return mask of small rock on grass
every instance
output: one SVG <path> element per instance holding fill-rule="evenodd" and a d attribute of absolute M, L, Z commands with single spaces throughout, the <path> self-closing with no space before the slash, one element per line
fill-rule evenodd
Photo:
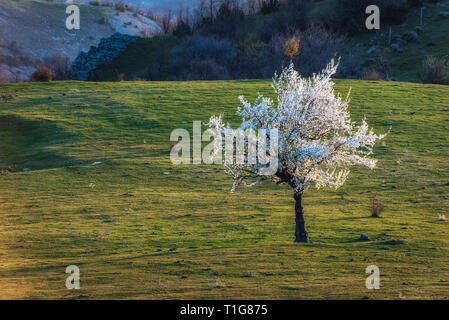
<path fill-rule="evenodd" d="M 370 239 L 368 235 L 366 234 L 361 234 L 360 239 L 358 240 L 365 241 L 370 241 Z"/>

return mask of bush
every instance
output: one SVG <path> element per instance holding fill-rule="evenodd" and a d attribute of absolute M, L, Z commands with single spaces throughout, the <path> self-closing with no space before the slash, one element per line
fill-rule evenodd
<path fill-rule="evenodd" d="M 107 22 L 107 18 L 105 17 L 101 17 L 98 21 L 99 24 L 106 24 Z"/>
<path fill-rule="evenodd" d="M 380 217 L 384 209 L 384 205 L 377 199 L 373 199 L 370 208 L 371 216 L 374 217 Z"/>
<path fill-rule="evenodd" d="M 122 12 L 126 12 L 128 8 L 128 5 L 123 2 L 125 1 L 121 0 L 116 0 L 114 3 L 114 8 L 119 11 Z"/>
<path fill-rule="evenodd" d="M 234 78 L 270 78 L 279 66 L 280 64 L 280 60 L 284 57 L 277 57 L 271 45 L 256 39 L 254 35 L 250 33 L 246 38 L 237 44 L 238 56 L 237 72 L 234 73 Z"/>
<path fill-rule="evenodd" d="M 280 5 L 280 1 L 278 0 L 262 0 L 261 9 L 261 13 L 266 14 L 268 14 L 274 12 L 278 10 Z"/>
<path fill-rule="evenodd" d="M 5 72 L 1 66 L 0 64 L 0 83 L 7 83 L 11 82 L 11 78 L 6 71 Z"/>
<path fill-rule="evenodd" d="M 216 36 L 221 38 L 234 39 L 245 33 L 245 24 L 243 22 L 245 13 L 237 4 L 233 5 L 229 2 L 224 1 L 218 9 L 216 15 L 211 16 L 205 16 L 195 23 L 194 24 L 194 30 L 198 34 L 205 36 L 205 37 Z"/>
<path fill-rule="evenodd" d="M 291 33 L 292 30 L 305 30 L 310 24 L 310 19 L 309 15 L 311 6 L 311 0 L 297 0 L 293 1 L 289 1 L 282 4 L 278 11 L 265 18 L 262 26 L 259 28 L 257 37 L 263 41 L 267 42 L 271 40 L 274 35 L 281 34 Z"/>
<path fill-rule="evenodd" d="M 47 82 L 52 80 L 54 76 L 54 74 L 52 70 L 46 67 L 40 65 L 36 65 L 36 70 L 32 73 L 31 78 L 31 80 L 37 82 Z"/>
<path fill-rule="evenodd" d="M 55 54 L 50 56 L 46 56 L 43 60 L 43 62 L 37 64 L 45 67 L 49 69 L 53 72 L 53 78 L 56 80 L 66 80 L 72 78 L 71 69 L 71 62 L 70 58 L 66 55 L 62 54 Z"/>
<path fill-rule="evenodd" d="M 449 85 L 449 68 L 444 60 L 433 56 L 429 56 L 422 62 L 418 69 L 419 75 L 421 79 L 424 83 L 439 84 Z"/>
<path fill-rule="evenodd" d="M 237 55 L 237 51 L 232 44 L 232 43 L 226 40 L 217 40 L 213 38 L 198 36 L 193 36 L 187 38 L 178 46 L 172 50 L 173 62 L 172 60 L 173 68 L 184 80 L 207 80 L 228 79 L 231 77 L 234 61 Z"/>
<path fill-rule="evenodd" d="M 296 38 L 294 35 L 293 37 L 285 42 L 283 46 L 283 52 L 284 56 L 290 58 L 290 60 L 293 60 L 294 57 L 297 56 L 299 49 L 299 47 L 300 39 L 296 39 Z"/>
<path fill-rule="evenodd" d="M 118 73 L 117 76 L 117 81 L 119 82 L 124 81 L 125 75 L 124 73 Z"/>
<path fill-rule="evenodd" d="M 369 70 L 362 76 L 362 80 L 377 81 L 384 81 L 383 77 L 382 76 L 378 71 L 374 70 Z"/>
<path fill-rule="evenodd" d="M 184 37 L 190 35 L 192 31 L 190 26 L 188 22 L 181 18 L 177 20 L 175 26 L 174 25 L 173 35 L 177 36 L 178 37 Z"/>

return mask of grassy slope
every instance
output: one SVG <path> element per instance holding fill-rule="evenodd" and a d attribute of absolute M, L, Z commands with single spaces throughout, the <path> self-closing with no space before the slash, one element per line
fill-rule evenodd
<path fill-rule="evenodd" d="M 358 121 L 365 115 L 378 133 L 392 128 L 385 145 L 377 147 L 378 169 L 372 171 L 361 168 L 354 170 L 345 186 L 338 190 L 310 190 L 305 197 L 306 217 L 312 244 L 293 244 L 293 202 L 291 192 L 285 187 L 275 187 L 268 182 L 236 194 L 227 193 L 231 183 L 218 166 L 173 166 L 169 159 L 169 133 L 176 128 L 191 128 L 193 120 L 207 120 L 211 114 L 223 112 L 233 115 L 240 94 L 254 98 L 258 92 L 271 93 L 268 81 L 148 83 L 143 82 L 99 83 L 64 82 L 35 84 L 0 85 L 0 93 L 14 95 L 13 100 L 0 99 L 0 168 L 9 167 L 12 173 L 0 178 L 0 298 L 364 298 L 397 299 L 401 293 L 408 298 L 449 298 L 448 231 L 447 222 L 437 222 L 438 214 L 448 213 L 449 167 L 447 163 L 449 87 L 383 82 L 337 81 L 337 89 L 343 93 L 352 86 L 351 114 Z M 370 263 L 380 266 L 382 288 L 376 292 L 365 289 L 365 269 Z M 65 289 L 65 268 L 72 263 L 81 268 L 81 291 Z M 368 208 L 370 198 L 376 195 L 386 204 L 383 219 L 370 218 Z M 361 233 L 368 233 L 375 242 L 358 242 Z"/>

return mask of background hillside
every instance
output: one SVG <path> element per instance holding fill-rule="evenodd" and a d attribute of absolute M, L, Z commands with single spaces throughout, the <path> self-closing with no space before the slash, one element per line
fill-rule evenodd
<path fill-rule="evenodd" d="M 81 26 L 80 30 L 67 30 L 65 24 L 67 16 L 65 12 L 67 4 L 30 0 L 1 0 L 0 5 L 0 65 L 9 73 L 20 80 L 30 75 L 34 68 L 35 61 L 50 56 L 67 56 L 71 62 L 81 51 L 87 51 L 90 47 L 99 43 L 102 38 L 108 37 L 117 32 L 133 35 L 139 35 L 142 28 L 156 33 L 160 31 L 160 27 L 148 18 L 128 12 L 121 12 L 117 16 L 117 11 L 109 7 L 80 5 Z"/>
<path fill-rule="evenodd" d="M 155 13 L 155 14 L 171 12 L 177 12 L 181 7 L 185 10 L 191 9 L 197 7 L 201 0 L 122 0 L 123 3 L 138 7 L 145 9 L 149 9 Z M 81 0 L 82 3 L 89 3 L 90 0 Z"/>
<path fill-rule="evenodd" d="M 380 31 L 363 30 L 365 15 L 351 21 L 351 17 L 362 11 L 363 4 L 353 10 L 344 11 L 346 0 L 299 1 L 286 3 L 271 9 L 262 9 L 251 14 L 243 15 L 240 7 L 221 5 L 211 18 L 207 10 L 197 15 L 194 21 L 187 17 L 179 20 L 171 28 L 171 35 L 138 41 L 112 61 L 100 66 L 92 75 L 92 79 L 114 81 L 122 73 L 126 80 L 140 79 L 151 80 L 200 80 L 258 78 L 267 78 L 289 62 L 283 51 L 284 43 L 293 37 L 300 40 L 298 55 L 294 59 L 296 68 L 306 77 L 318 71 L 334 56 L 342 57 L 339 78 L 362 78 L 376 80 L 424 81 L 418 72 L 428 56 L 435 57 L 446 71 L 446 79 L 437 83 L 449 83 L 449 1 L 422 2 L 409 0 L 399 1 L 401 5 L 391 6 L 388 1 L 376 0 L 382 9 Z M 423 14 L 421 22 L 421 7 Z"/>
<path fill-rule="evenodd" d="M 258 6 L 251 6 L 244 1 L 208 1 L 198 8 L 196 1 L 183 3 L 184 10 L 180 16 L 178 2 L 159 2 L 172 9 L 175 15 L 155 14 L 136 7 L 124 8 L 124 2 L 112 6 L 107 0 L 81 5 L 82 30 L 67 31 L 65 27 L 65 4 L 33 0 L 4 0 L 0 5 L 0 82 L 21 81 L 29 77 L 36 63 L 41 63 L 53 70 L 66 68 L 67 72 L 56 72 L 56 80 L 69 79 L 104 81 L 129 80 L 208 80 L 254 78 L 268 78 L 291 60 L 285 56 L 284 44 L 293 38 L 300 41 L 299 50 L 293 58 L 296 68 L 306 77 L 320 70 L 334 57 L 341 57 L 339 77 L 378 80 L 418 81 L 449 84 L 449 35 L 445 30 L 449 30 L 449 2 L 434 0 L 399 0 L 393 3 L 385 0 L 373 0 L 381 9 L 381 31 L 367 31 L 364 26 L 366 0 L 354 3 L 349 0 L 328 0 L 260 1 Z M 110 54 L 102 48 L 93 48 L 93 54 L 81 58 L 69 73 L 70 65 L 81 51 L 87 51 L 116 32 L 143 37 L 120 55 Z M 431 80 L 420 72 L 430 55 L 437 61 L 428 70 Z M 81 60 L 88 70 L 78 77 Z M 149 1 L 144 6 L 154 6 L 156 2 Z M 98 51 L 102 55 L 109 59 L 98 59 Z"/>

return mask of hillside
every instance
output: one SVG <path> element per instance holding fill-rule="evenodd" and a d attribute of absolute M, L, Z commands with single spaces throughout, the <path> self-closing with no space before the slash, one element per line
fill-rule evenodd
<path fill-rule="evenodd" d="M 164 1 L 158 0 L 123 0 L 123 3 L 138 7 L 145 9 L 151 9 L 155 14 L 168 13 L 169 11 L 174 12 L 178 12 L 181 7 L 185 10 L 195 8 L 199 4 L 201 0 L 162 0 Z M 82 3 L 87 3 L 91 0 L 81 0 Z"/>
<path fill-rule="evenodd" d="M 342 57 L 342 65 L 348 65 L 349 72 L 341 76 L 348 78 L 361 78 L 368 70 L 376 70 L 387 80 L 419 82 L 418 67 L 427 56 L 435 56 L 449 62 L 449 16 L 441 16 L 441 12 L 449 12 L 449 2 L 441 1 L 437 3 L 425 3 L 422 25 L 420 19 L 420 7 L 414 7 L 409 10 L 404 23 L 397 25 L 391 25 L 381 19 L 381 27 L 379 31 L 351 34 L 316 34 L 317 41 L 303 39 L 299 47 L 299 53 L 294 64 L 301 70 L 301 64 L 308 65 L 321 64 L 314 72 L 318 71 L 336 54 Z M 254 67 L 255 70 L 262 69 L 267 65 L 274 68 L 268 74 L 277 69 L 287 61 L 281 61 L 272 52 L 279 51 L 279 44 L 274 40 L 283 34 L 273 34 L 267 42 L 256 41 L 255 36 L 271 29 L 272 25 L 276 26 L 275 12 L 270 14 L 257 13 L 235 21 L 237 27 L 233 28 L 231 22 L 227 27 L 235 37 L 231 41 L 238 54 L 237 59 L 230 59 L 233 63 L 245 60 L 248 56 L 252 56 L 251 60 L 238 66 L 239 70 L 256 61 L 264 61 Z M 174 79 L 187 80 L 177 76 L 175 71 L 180 68 L 173 61 L 180 58 L 170 54 L 167 48 L 173 46 L 174 42 L 171 38 L 165 45 L 162 39 L 157 40 L 157 45 L 152 44 L 153 40 L 142 40 L 111 62 L 98 68 L 101 80 L 111 81 L 116 80 L 118 74 L 125 73 L 127 81 L 139 78 L 144 70 L 151 70 L 156 61 L 148 57 L 163 57 L 165 70 L 172 64 L 172 69 L 163 77 L 158 70 L 152 77 L 150 72 L 146 79 L 169 80 Z M 315 26 L 324 26 L 332 30 L 335 0 L 324 0 L 312 4 L 305 19 Z M 181 47 L 185 53 L 194 50 L 196 56 L 201 56 L 203 63 L 213 59 L 215 68 L 222 67 L 232 70 L 232 66 L 220 64 L 224 54 L 215 58 L 213 45 L 198 43 L 196 48 L 192 46 Z M 244 76 L 230 77 L 234 79 L 247 78 L 263 78 L 267 75 L 251 76 L 251 70 L 245 70 Z M 207 68 L 196 61 L 187 73 L 193 74 L 196 69 Z M 214 32 L 214 27 L 199 29 L 196 36 Z M 222 34 L 210 35 L 210 39 L 222 38 L 227 41 L 230 31 Z M 327 53 L 327 57 L 315 63 L 314 56 L 325 56 L 329 47 L 335 50 Z M 224 22 L 217 20 L 215 28 L 219 29 Z M 178 45 L 187 37 L 178 36 Z M 259 50 L 268 46 L 272 51 Z M 327 41 L 326 45 L 319 45 L 320 41 Z M 151 52 L 144 50 L 151 46 Z M 214 79 L 227 79 L 225 78 L 210 77 Z M 302 35 L 307 38 L 307 32 Z"/>
<path fill-rule="evenodd" d="M 102 38 L 108 37 L 117 32 L 139 36 L 142 28 L 157 33 L 161 28 L 151 20 L 140 15 L 134 16 L 132 12 L 118 13 L 113 8 L 85 5 L 79 5 L 80 10 L 81 24 L 80 30 L 66 30 L 65 21 L 68 16 L 65 12 L 67 4 L 32 0 L 1 0 L 0 5 L 0 37 L 3 49 L 0 56 L 0 63 L 5 69 L 21 79 L 29 75 L 34 68 L 34 61 L 52 55 L 66 55 L 72 60 L 82 51 L 86 51 L 93 45 L 97 45 Z M 15 42 L 18 50 L 10 50 L 11 42 Z M 18 52 L 27 59 L 17 59 Z"/>
<path fill-rule="evenodd" d="M 391 26 L 392 39 L 389 43 L 389 34 L 390 26 L 386 26 L 381 29 L 381 32 L 375 35 L 364 35 L 349 39 L 348 46 L 348 50 L 352 50 L 362 43 L 363 50 L 362 55 L 367 59 L 373 58 L 374 55 L 384 48 L 388 49 L 384 56 L 388 60 L 391 65 L 391 76 L 401 81 L 419 81 L 418 70 L 418 65 L 422 62 L 424 58 L 431 55 L 445 59 L 449 61 L 449 26 L 449 16 L 445 17 L 441 16 L 441 12 L 449 11 L 449 1 L 443 1 L 433 4 L 427 3 L 423 12 L 423 22 L 421 26 L 420 21 L 420 8 L 414 8 L 410 10 L 408 17 L 405 23 L 397 26 Z M 378 48 L 373 53 L 367 53 L 374 48 Z M 396 44 L 399 50 L 395 49 Z"/>
<path fill-rule="evenodd" d="M 291 190 L 265 182 L 258 186 L 232 194 L 228 193 L 231 183 L 218 166 L 173 166 L 169 160 L 170 132 L 177 127 L 191 130 L 193 120 L 207 121 L 210 115 L 224 112 L 234 126 L 238 95 L 243 94 L 252 100 L 258 93 L 271 94 L 269 80 L 250 81 L 180 82 L 125 82 L 115 83 L 71 82 L 31 83 L 0 85 L 0 180 L 0 298 L 123 299 L 209 299 L 213 298 L 244 299 L 252 298 L 265 299 L 449 299 L 449 230 L 446 221 L 438 221 L 439 214 L 447 214 L 449 206 L 449 166 L 447 162 L 449 87 L 407 83 L 337 80 L 337 90 L 343 94 L 352 86 L 351 114 L 357 122 L 365 116 L 377 133 L 391 131 L 384 143 L 374 149 L 379 167 L 373 171 L 359 167 L 352 172 L 347 184 L 339 190 L 310 190 L 305 197 L 305 212 L 311 240 L 309 244 L 293 244 L 294 214 Z M 79 265 L 81 272 L 81 290 L 65 289 L 65 267 L 72 264 Z M 365 268 L 372 264 L 378 265 L 381 273 L 381 289 L 370 291 L 365 288 Z M 386 205 L 382 218 L 369 218 L 369 203 L 374 196 Z M 358 241 L 361 233 L 368 234 L 372 241 Z"/>

